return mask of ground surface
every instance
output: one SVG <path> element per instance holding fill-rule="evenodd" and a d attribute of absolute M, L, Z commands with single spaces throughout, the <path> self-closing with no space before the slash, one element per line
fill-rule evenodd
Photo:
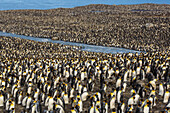
<path fill-rule="evenodd" d="M 51 38 L 57 40 L 61 40 L 75 42 L 79 42 L 98 45 L 109 46 L 121 47 L 139 50 L 150 51 L 157 51 L 168 50 L 170 42 L 169 40 L 170 34 L 169 26 L 170 28 L 170 5 L 158 4 L 141 4 L 139 5 L 91 5 L 79 7 L 71 8 L 62 8 L 47 10 L 24 10 L 0 11 L 0 29 L 1 31 L 38 37 L 44 37 Z"/>

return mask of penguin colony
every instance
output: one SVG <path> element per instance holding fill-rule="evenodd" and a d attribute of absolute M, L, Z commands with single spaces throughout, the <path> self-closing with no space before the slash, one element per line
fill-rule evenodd
<path fill-rule="evenodd" d="M 112 54 L 100 53 L 86 52 L 75 49 L 80 47 L 66 46 L 44 42 L 39 42 L 16 38 L 8 37 L 0 37 L 0 104 L 0 112 L 3 113 L 101 113 L 101 109 L 102 107 L 105 113 L 144 113 L 157 112 L 170 113 L 170 69 L 169 65 L 170 61 L 170 51 L 146 53 L 136 53 Z M 101 82 L 103 83 L 103 87 L 99 87 Z M 102 90 L 103 96 L 101 93 Z"/>
<path fill-rule="evenodd" d="M 160 4 L 151 4 L 129 5 L 103 5 L 101 4 L 95 5 L 94 4 L 85 6 L 72 8 L 61 8 L 46 10 L 18 10 L 0 11 L 0 31 L 8 32 L 18 34 L 29 36 L 51 38 L 55 40 L 60 40 L 72 42 L 79 42 L 89 44 L 107 46 L 111 47 L 113 46 L 126 48 L 143 51 L 157 51 L 170 50 L 169 46 L 170 42 L 169 40 L 170 34 L 169 26 L 170 20 L 170 5 Z"/>

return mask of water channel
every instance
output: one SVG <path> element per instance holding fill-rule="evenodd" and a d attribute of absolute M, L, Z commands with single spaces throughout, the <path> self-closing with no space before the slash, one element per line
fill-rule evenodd
<path fill-rule="evenodd" d="M 1 32 L 0 30 L 0 36 L 16 37 L 18 38 L 32 40 L 41 42 L 45 42 L 58 43 L 64 45 L 80 46 L 83 48 L 81 50 L 85 51 L 96 52 L 111 53 L 113 54 L 118 53 L 126 53 L 130 52 L 135 53 L 137 52 L 140 53 L 140 51 L 133 50 L 122 48 L 111 47 L 99 46 L 86 44 L 73 42 L 67 42 L 63 41 L 55 40 L 44 38 L 31 37 L 29 36 L 19 35 L 11 33 Z"/>

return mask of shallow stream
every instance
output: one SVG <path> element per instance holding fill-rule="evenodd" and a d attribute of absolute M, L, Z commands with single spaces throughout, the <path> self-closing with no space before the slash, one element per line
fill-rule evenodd
<path fill-rule="evenodd" d="M 32 40 L 42 42 L 47 42 L 58 43 L 64 45 L 66 45 L 79 46 L 83 48 L 81 50 L 85 51 L 96 52 L 111 53 L 113 54 L 118 53 L 126 53 L 130 52 L 134 53 L 136 52 L 140 53 L 140 51 L 138 51 L 122 48 L 111 47 L 99 46 L 86 44 L 73 42 L 67 42 L 63 41 L 55 40 L 44 38 L 30 37 L 31 36 L 18 35 L 10 33 L 2 32 L 0 30 L 0 36 L 3 36 L 16 37 L 24 39 Z"/>

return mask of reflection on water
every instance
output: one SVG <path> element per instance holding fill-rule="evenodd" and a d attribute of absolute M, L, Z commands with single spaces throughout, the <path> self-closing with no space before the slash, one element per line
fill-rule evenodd
<path fill-rule="evenodd" d="M 69 42 L 54 40 L 49 39 L 45 38 L 39 38 L 27 36 L 21 35 L 11 34 L 13 33 L 0 32 L 0 36 L 5 36 L 16 37 L 24 39 L 32 40 L 42 42 L 47 42 L 58 43 L 64 45 L 70 45 L 77 46 L 81 46 L 83 51 L 97 52 L 110 53 L 114 54 L 117 53 L 126 53 L 130 52 L 134 53 L 136 52 L 140 53 L 140 51 L 138 51 L 127 49 L 122 48 L 110 47 L 98 46 L 94 45 L 90 45 L 81 43 Z"/>

